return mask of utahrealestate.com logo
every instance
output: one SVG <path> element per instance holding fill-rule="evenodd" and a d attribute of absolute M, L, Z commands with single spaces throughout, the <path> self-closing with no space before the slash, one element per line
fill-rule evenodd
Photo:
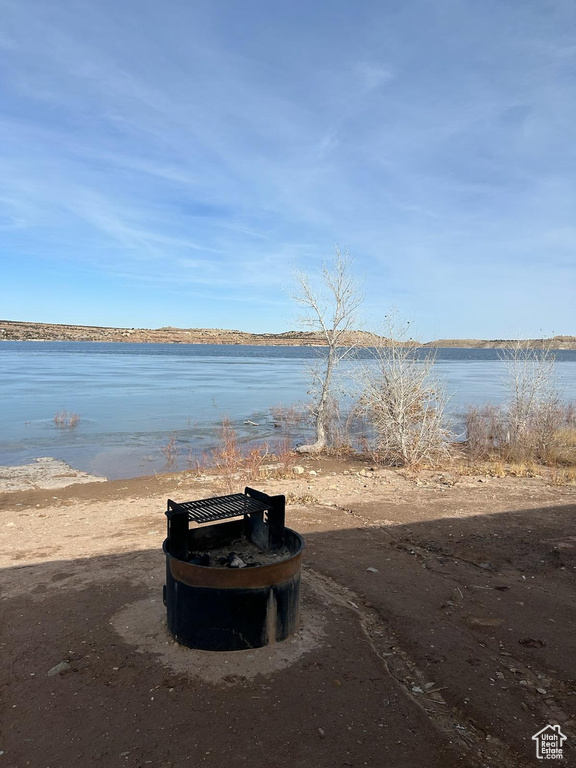
<path fill-rule="evenodd" d="M 563 743 L 567 738 L 561 731 L 559 725 L 548 725 L 532 736 L 532 739 L 536 741 L 536 755 L 538 759 L 545 760 L 559 760 L 563 759 Z"/>

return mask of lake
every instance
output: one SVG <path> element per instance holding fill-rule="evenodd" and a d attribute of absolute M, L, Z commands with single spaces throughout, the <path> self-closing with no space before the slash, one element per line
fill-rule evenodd
<path fill-rule="evenodd" d="M 278 432 L 273 426 L 270 407 L 306 401 L 308 384 L 305 372 L 320 350 L 309 347 L 193 345 L 74 342 L 0 342 L 0 425 L 0 465 L 24 464 L 39 456 L 54 456 L 81 470 L 115 479 L 149 474 L 163 469 L 166 459 L 161 449 L 174 434 L 180 450 L 180 463 L 184 467 L 187 455 L 196 456 L 212 449 L 221 418 L 229 416 L 242 440 L 274 441 Z M 498 349 L 438 349 L 436 371 L 451 399 L 450 408 L 456 430 L 466 405 L 501 401 L 505 393 L 503 379 L 505 368 Z M 576 400 L 576 351 L 561 350 L 556 353 L 558 381 L 564 400 Z M 73 430 L 56 428 L 53 415 L 63 410 L 80 414 L 80 424 Z M 348 361 L 348 373 L 367 361 Z"/>

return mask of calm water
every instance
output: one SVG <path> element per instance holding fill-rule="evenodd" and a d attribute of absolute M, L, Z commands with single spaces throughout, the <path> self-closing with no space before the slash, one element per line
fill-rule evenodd
<path fill-rule="evenodd" d="M 161 470 L 166 461 L 161 448 L 174 433 L 183 459 L 188 452 L 197 455 L 214 447 L 215 427 L 225 415 L 233 421 L 242 439 L 272 440 L 278 437 L 271 421 L 270 407 L 301 402 L 307 398 L 306 368 L 319 351 L 308 347 L 285 347 L 44 342 L 0 342 L 0 464 L 24 464 L 39 456 L 55 456 L 82 470 L 114 478 L 137 476 Z M 466 405 L 501 401 L 504 395 L 503 379 L 504 369 L 497 350 L 440 349 L 437 356 L 437 372 L 452 398 L 450 407 L 456 424 Z M 576 400 L 576 351 L 557 352 L 558 381 L 565 400 Z M 75 430 L 58 430 L 54 424 L 54 414 L 62 409 L 80 414 L 81 422 Z M 247 419 L 256 423 L 257 427 L 243 424 Z M 351 367 L 366 363 L 350 362 Z"/>

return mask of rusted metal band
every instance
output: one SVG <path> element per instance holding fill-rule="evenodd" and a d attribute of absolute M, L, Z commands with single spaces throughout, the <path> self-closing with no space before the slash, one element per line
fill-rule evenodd
<path fill-rule="evenodd" d="M 192 587 L 208 587 L 220 589 L 244 589 L 269 587 L 281 582 L 287 581 L 300 571 L 304 543 L 300 535 L 296 534 L 301 542 L 301 546 L 298 552 L 291 557 L 279 562 L 260 566 L 241 568 L 219 568 L 195 565 L 176 558 L 167 551 L 167 539 L 164 543 L 163 548 L 168 560 L 172 575 L 175 580 Z"/>

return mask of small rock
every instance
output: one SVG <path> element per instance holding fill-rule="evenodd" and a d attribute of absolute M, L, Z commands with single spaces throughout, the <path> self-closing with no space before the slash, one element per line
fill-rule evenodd
<path fill-rule="evenodd" d="M 411 691 L 414 693 L 423 693 L 423 689 L 419 686 L 412 686 Z"/>
<path fill-rule="evenodd" d="M 311 476 L 316 476 L 317 474 L 318 473 L 314 470 L 311 470 L 307 473 Z"/>
<path fill-rule="evenodd" d="M 523 638 L 518 641 L 522 646 L 533 648 L 542 648 L 546 646 L 546 642 L 542 640 L 528 637 L 527 638 Z"/>
<path fill-rule="evenodd" d="M 325 731 L 323 728 L 319 727 L 318 730 L 319 735 L 321 739 L 324 739 L 326 735 Z"/>
<path fill-rule="evenodd" d="M 369 572 L 373 573 L 377 573 L 379 572 L 378 569 L 377 569 L 373 567 L 368 567 L 366 570 Z"/>
<path fill-rule="evenodd" d="M 535 689 L 542 695 L 546 695 L 547 693 L 546 689 L 540 688 Z"/>
<path fill-rule="evenodd" d="M 433 691 L 429 694 L 429 698 L 434 701 L 436 701 L 441 703 L 445 703 L 445 701 L 441 694 L 437 691 Z"/>
<path fill-rule="evenodd" d="M 300 475 L 304 473 L 305 471 L 304 467 L 297 465 L 292 468 L 292 472 L 297 475 Z"/>
<path fill-rule="evenodd" d="M 234 553 L 230 553 L 228 557 L 228 566 L 232 568 L 243 568 L 247 565 L 239 556 Z"/>
<path fill-rule="evenodd" d="M 48 676 L 53 676 L 60 673 L 70 670 L 70 665 L 69 661 L 65 660 L 50 669 L 47 673 Z"/>
<path fill-rule="evenodd" d="M 469 617 L 465 620 L 469 627 L 474 628 L 480 628 L 499 627 L 504 623 L 504 619 L 501 619 L 493 617 Z"/>
<path fill-rule="evenodd" d="M 479 564 L 479 567 L 485 569 L 490 569 L 491 566 L 489 562 L 484 562 Z"/>
<path fill-rule="evenodd" d="M 521 705 L 520 705 L 523 711 L 529 711 L 529 707 L 528 706 L 525 702 L 521 702 Z"/>

